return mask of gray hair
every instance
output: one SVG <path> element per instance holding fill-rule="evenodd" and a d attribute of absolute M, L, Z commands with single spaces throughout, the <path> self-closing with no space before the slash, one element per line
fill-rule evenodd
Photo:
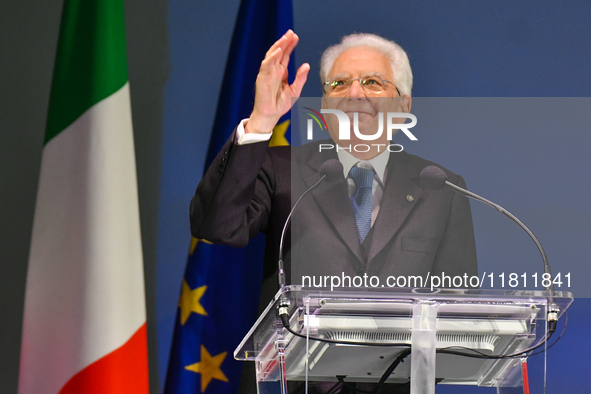
<path fill-rule="evenodd" d="M 413 77 L 408 57 L 405 51 L 396 43 L 374 34 L 364 33 L 356 33 L 342 37 L 340 43 L 329 47 L 324 52 L 321 59 L 320 72 L 321 83 L 328 81 L 328 74 L 337 58 L 344 52 L 349 49 L 356 47 L 365 47 L 373 49 L 387 57 L 389 59 L 394 77 L 394 82 L 401 94 L 410 96 L 412 91 Z"/>

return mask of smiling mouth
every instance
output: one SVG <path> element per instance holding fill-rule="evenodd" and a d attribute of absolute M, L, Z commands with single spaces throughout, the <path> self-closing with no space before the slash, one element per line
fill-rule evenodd
<path fill-rule="evenodd" d="M 370 112 L 366 110 L 348 110 L 343 112 L 346 112 L 344 113 L 350 116 L 353 116 L 354 113 L 364 114 L 372 116 L 375 114 L 372 112 Z"/>
<path fill-rule="evenodd" d="M 371 115 L 375 114 L 375 109 L 367 103 L 363 103 L 362 105 L 350 105 L 354 103 L 349 103 L 349 105 L 344 105 L 341 110 L 347 114 L 351 114 L 357 112 L 361 114 L 367 114 Z"/>

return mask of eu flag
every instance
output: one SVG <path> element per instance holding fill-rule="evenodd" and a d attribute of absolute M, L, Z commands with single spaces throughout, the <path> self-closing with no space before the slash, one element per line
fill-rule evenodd
<path fill-rule="evenodd" d="M 165 394 L 193 393 L 237 393 L 244 362 L 233 360 L 233 351 L 256 319 L 258 308 L 263 267 L 264 239 L 259 234 L 246 248 L 240 249 L 210 244 L 206 241 L 193 239 L 182 286 L 165 388 Z M 270 46 L 294 25 L 291 0 L 242 0 L 234 31 L 206 161 L 206 169 L 240 121 L 249 116 L 253 106 L 255 81 L 261 62 Z M 289 113 L 278 122 L 270 145 L 287 144 L 290 139 Z M 295 76 L 293 54 L 288 69 L 290 76 Z"/>

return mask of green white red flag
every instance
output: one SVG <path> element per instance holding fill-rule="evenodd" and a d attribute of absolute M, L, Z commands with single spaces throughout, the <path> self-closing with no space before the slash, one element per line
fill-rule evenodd
<path fill-rule="evenodd" d="M 122 0 L 65 0 L 50 100 L 28 268 L 18 394 L 123 393 L 149 393 L 145 297 L 135 159 L 127 69 L 123 7 Z"/>

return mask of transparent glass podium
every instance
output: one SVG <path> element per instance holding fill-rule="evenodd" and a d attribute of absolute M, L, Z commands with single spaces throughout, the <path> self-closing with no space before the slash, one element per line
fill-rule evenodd
<path fill-rule="evenodd" d="M 280 290 L 234 352 L 235 359 L 254 362 L 259 394 L 284 394 L 292 384 L 311 386 L 322 381 L 324 385 L 377 383 L 381 380 L 386 384 L 410 384 L 411 394 L 429 394 L 435 392 L 435 384 L 475 385 L 485 387 L 496 387 L 499 393 L 520 392 L 513 389 L 521 386 L 520 356 L 527 353 L 547 335 L 547 309 L 553 299 L 562 314 L 574 300 L 569 292 L 554 292 L 551 299 L 549 291 L 454 289 L 421 289 L 343 288 L 336 290 L 292 286 Z M 290 330 L 284 328 L 278 309 L 283 306 L 285 324 L 289 321 Z M 467 357 L 453 352 L 469 354 L 480 358 Z M 514 355 L 514 357 L 492 358 L 500 355 Z"/>

